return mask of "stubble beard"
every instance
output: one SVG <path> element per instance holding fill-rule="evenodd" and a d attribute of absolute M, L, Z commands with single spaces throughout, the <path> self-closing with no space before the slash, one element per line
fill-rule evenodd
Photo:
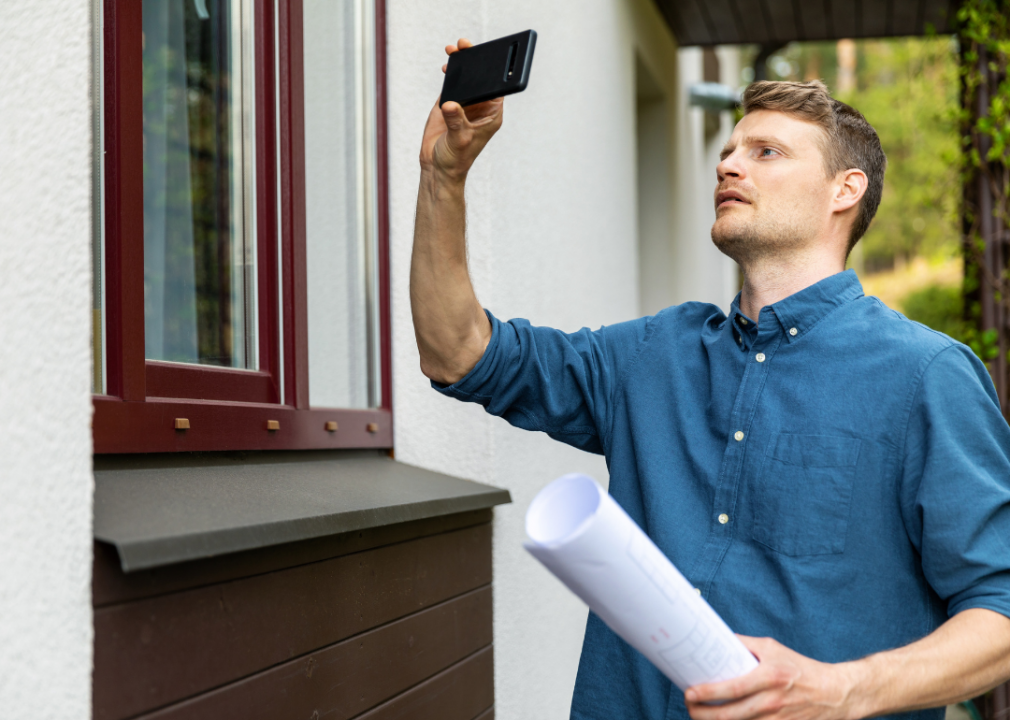
<path fill-rule="evenodd" d="M 805 244 L 805 234 L 797 223 L 786 223 L 774 218 L 752 218 L 748 220 L 732 216 L 737 211 L 728 211 L 713 224 L 711 232 L 712 241 L 721 252 L 734 260 L 743 268 L 753 264 L 789 254 Z"/>

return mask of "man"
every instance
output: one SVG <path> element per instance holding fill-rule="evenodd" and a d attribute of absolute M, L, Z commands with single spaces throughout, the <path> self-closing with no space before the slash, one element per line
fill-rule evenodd
<path fill-rule="evenodd" d="M 411 278 L 412 308 L 422 370 L 444 394 L 480 404 L 513 424 L 607 456 L 612 493 L 744 641 L 760 661 L 758 669 L 736 680 L 691 688 L 683 695 L 654 667 L 590 615 L 572 706 L 572 718 L 738 720 L 761 717 L 842 720 L 898 713 L 938 720 L 943 705 L 974 697 L 1010 677 L 1010 436 L 986 370 L 967 348 L 865 297 L 854 273 L 844 270 L 846 257 L 871 220 L 879 203 L 886 161 L 875 132 L 857 111 L 830 98 L 822 83 L 755 83 L 744 93 L 744 112 L 718 164 L 713 242 L 741 265 L 745 283 L 727 316 L 716 306 L 690 302 L 619 325 L 567 334 L 518 320 L 502 323 L 479 305 L 466 266 L 464 183 L 471 164 L 502 123 L 501 99 L 464 109 L 452 102 L 432 109 L 424 132 Z"/>

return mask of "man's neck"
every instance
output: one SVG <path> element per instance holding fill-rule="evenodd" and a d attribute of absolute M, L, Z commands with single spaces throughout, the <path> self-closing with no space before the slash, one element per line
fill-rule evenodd
<path fill-rule="evenodd" d="M 844 263 L 833 257 L 825 257 L 822 253 L 815 256 L 798 256 L 794 254 L 787 259 L 772 257 L 757 259 L 743 267 L 744 280 L 740 301 L 740 310 L 757 323 L 761 309 L 792 295 L 828 277 L 844 270 Z"/>

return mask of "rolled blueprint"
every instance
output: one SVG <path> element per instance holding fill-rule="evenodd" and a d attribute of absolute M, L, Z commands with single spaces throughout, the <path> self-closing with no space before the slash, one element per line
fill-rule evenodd
<path fill-rule="evenodd" d="M 698 684 L 733 679 L 757 667 L 757 661 L 718 615 L 649 538 L 597 482 L 586 475 L 570 474 L 553 481 L 536 496 L 526 514 L 526 528 L 530 541 L 523 546 L 595 612 L 615 632 L 659 668 L 681 691 Z"/>

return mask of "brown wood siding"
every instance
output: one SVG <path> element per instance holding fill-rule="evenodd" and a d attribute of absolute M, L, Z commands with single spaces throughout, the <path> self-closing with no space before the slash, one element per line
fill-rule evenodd
<path fill-rule="evenodd" d="M 360 716 L 360 720 L 471 720 L 493 704 L 493 649 L 488 647 L 380 706 Z"/>
<path fill-rule="evenodd" d="M 117 568 L 114 551 L 96 546 L 94 709 L 95 720 L 235 718 L 276 718 L 433 717 L 472 720 L 493 706 L 490 511 L 481 511 L 300 543 L 128 576 Z"/>
<path fill-rule="evenodd" d="M 95 560 L 92 589 L 94 607 L 101 607 L 251 576 L 371 549 L 421 537 L 491 522 L 491 510 L 477 510 L 445 516 L 408 522 L 270 547 L 150 570 L 143 570 L 124 574 L 120 569 L 117 552 L 113 546 L 99 542 L 95 543 Z"/>

